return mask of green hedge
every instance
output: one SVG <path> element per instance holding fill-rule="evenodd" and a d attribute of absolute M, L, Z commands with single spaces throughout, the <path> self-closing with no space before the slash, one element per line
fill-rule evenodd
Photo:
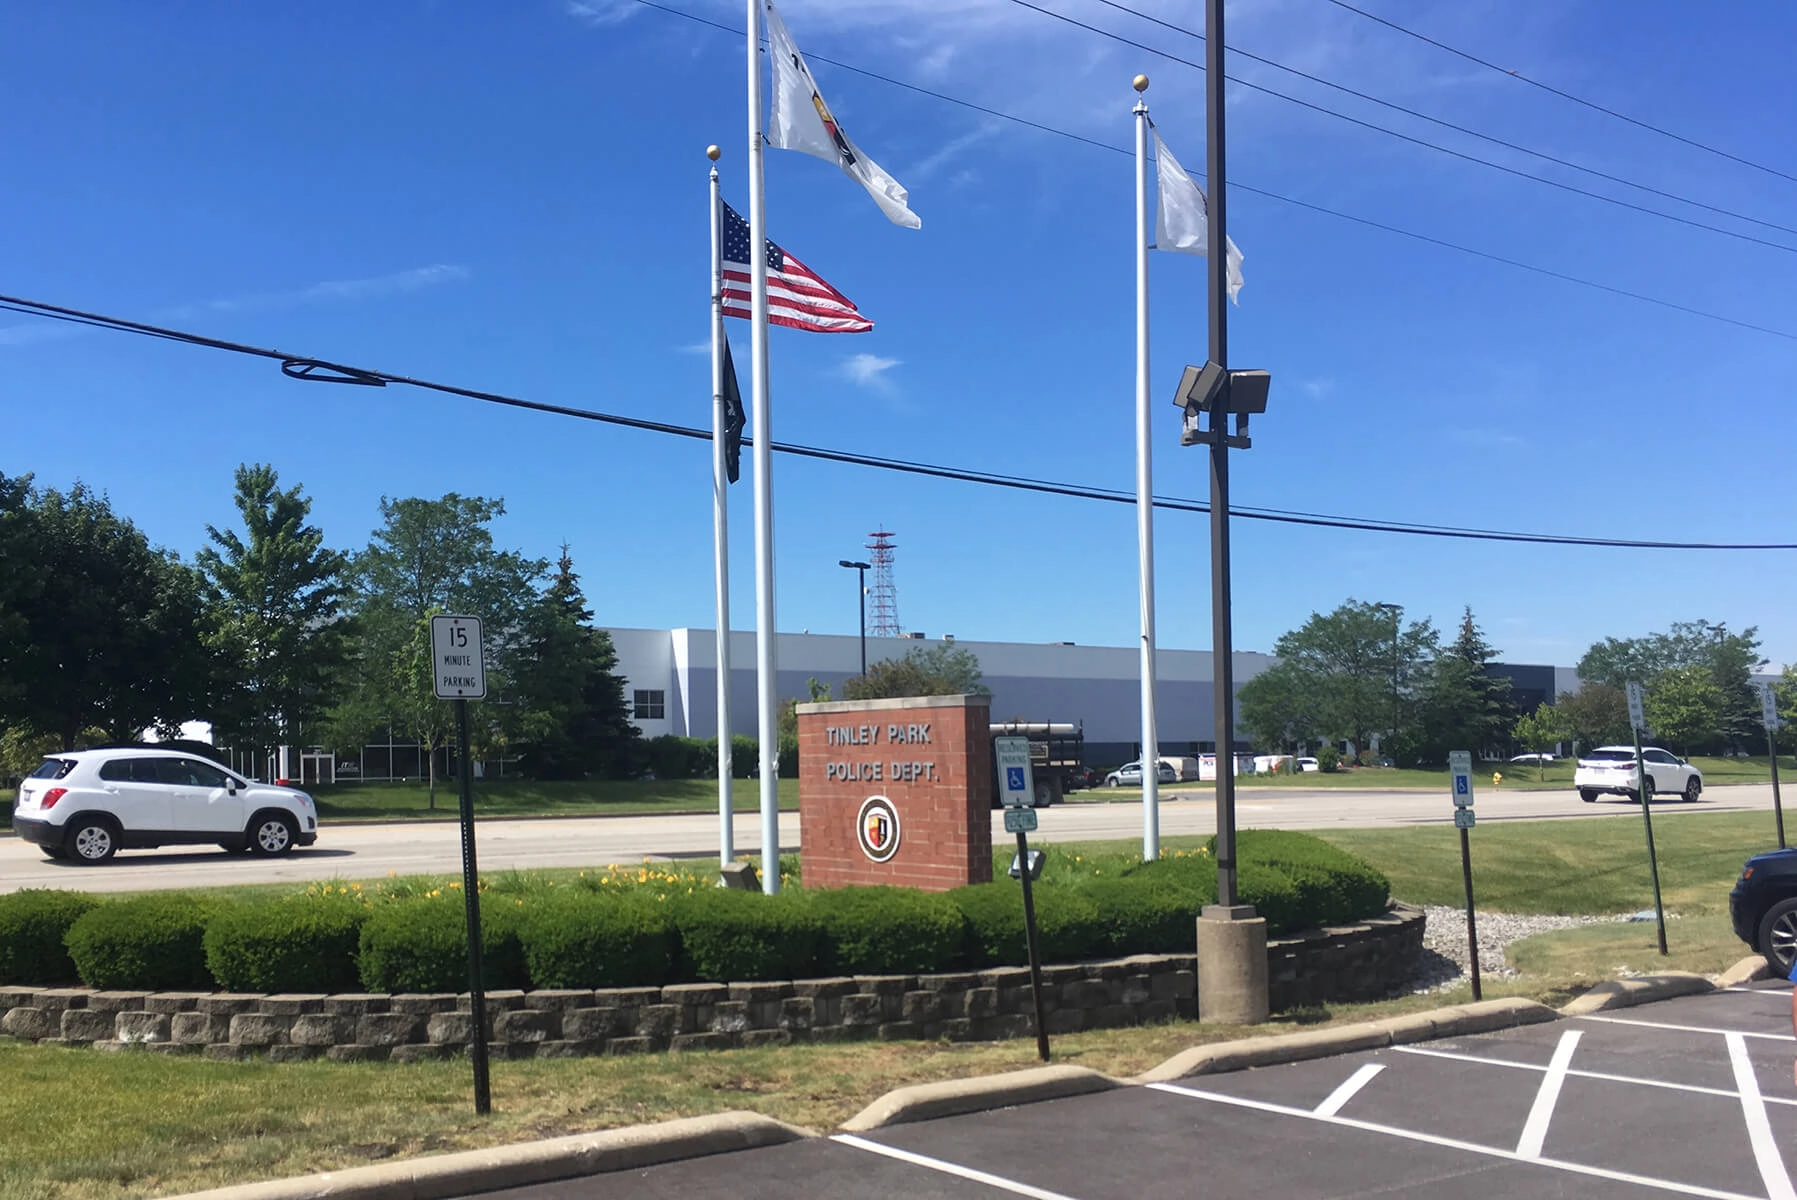
<path fill-rule="evenodd" d="M 361 929 L 371 910 L 357 897 L 308 895 L 247 903 L 221 909 L 206 928 L 204 939 L 206 964 L 217 985 L 229 991 L 258 992 L 352 991 L 358 987 L 357 953 Z"/>
<path fill-rule="evenodd" d="M 357 966 L 363 987 L 370 992 L 462 993 L 468 986 L 468 943 L 464 904 L 457 898 L 427 899 L 376 906 L 361 928 Z M 519 988 L 529 986 L 516 909 L 511 903 L 482 903 L 481 937 L 484 982 L 487 989 Z"/>
<path fill-rule="evenodd" d="M 811 896 L 798 889 L 787 889 L 771 897 L 752 892 L 712 888 L 667 898 L 667 911 L 679 934 L 681 954 L 677 977 L 698 981 L 719 981 L 802 978 L 815 974 L 824 932 Z"/>
<path fill-rule="evenodd" d="M 972 968 L 1027 964 L 1028 956 L 1020 885 L 1009 880 L 968 886 L 946 893 L 960 909 L 967 924 L 965 963 Z M 1034 889 L 1034 903 L 1040 951 L 1044 962 L 1063 962 L 1098 956 L 1108 937 L 1104 916 L 1083 886 L 1053 886 Z"/>
<path fill-rule="evenodd" d="M 99 900 L 84 893 L 39 889 L 31 889 L 0 896 L 0 984 L 28 984 L 41 985 L 74 983 L 79 977 L 75 963 L 66 949 L 65 937 L 76 921 L 99 904 Z"/>
<path fill-rule="evenodd" d="M 64 940 L 82 983 L 97 989 L 209 990 L 215 985 L 206 964 L 204 936 L 208 923 L 220 906 L 217 901 L 179 893 L 144 896 L 101 903 L 75 921 Z"/>
<path fill-rule="evenodd" d="M 655 986 L 668 980 L 678 942 L 664 905 L 636 896 L 607 897 L 583 892 L 566 892 L 546 901 L 528 905 L 518 921 L 518 933 L 531 986 L 542 988 L 571 988 Z"/>
<path fill-rule="evenodd" d="M 899 887 L 877 886 L 841 888 L 812 894 L 812 906 L 822 927 L 822 947 L 817 975 L 890 974 L 915 974 L 941 970 L 961 959 L 965 938 L 965 921 L 958 906 L 946 895 Z"/>

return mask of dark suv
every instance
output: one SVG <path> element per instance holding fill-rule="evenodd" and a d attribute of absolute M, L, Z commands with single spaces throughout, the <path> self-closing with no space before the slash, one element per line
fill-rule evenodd
<path fill-rule="evenodd" d="M 1735 933 L 1766 958 L 1777 978 L 1789 978 L 1797 955 L 1797 849 L 1782 849 L 1754 856 L 1745 862 L 1742 874 L 1730 895 L 1730 911 Z"/>

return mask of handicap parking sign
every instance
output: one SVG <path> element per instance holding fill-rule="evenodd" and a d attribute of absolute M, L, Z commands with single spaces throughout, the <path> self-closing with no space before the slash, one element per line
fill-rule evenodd
<path fill-rule="evenodd" d="M 1006 791 L 1027 791 L 1024 768 L 1017 766 L 1007 766 L 1006 771 Z"/>
<path fill-rule="evenodd" d="M 1468 794 L 1470 790 L 1470 778 L 1467 776 L 1457 776 L 1455 779 L 1455 790 L 1457 794 Z"/>

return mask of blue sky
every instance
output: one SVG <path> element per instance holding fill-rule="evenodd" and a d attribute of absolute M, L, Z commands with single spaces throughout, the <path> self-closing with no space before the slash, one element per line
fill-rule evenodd
<path fill-rule="evenodd" d="M 146 6 L 119 2 L 14 8 L 0 57 L 11 100 L 0 189 L 0 291 L 533 399 L 696 425 L 708 424 L 706 144 L 721 144 L 725 197 L 746 204 L 743 41 L 625 0 L 529 0 L 508 4 L 393 3 Z M 1131 76 L 1146 70 L 1158 127 L 1190 169 L 1204 164 L 1202 74 L 1000 0 L 795 0 L 781 10 L 849 134 L 909 189 L 922 231 L 897 229 L 829 163 L 768 151 L 770 233 L 858 303 L 877 329 L 854 337 L 772 332 L 775 439 L 1128 490 L 1133 488 L 1133 184 L 1130 157 L 1011 124 L 815 62 L 830 57 L 1111 145 L 1131 144 Z M 1797 343 L 1578 287 L 1231 189 L 1230 233 L 1245 252 L 1247 286 L 1231 318 L 1231 363 L 1273 372 L 1272 406 L 1232 465 L 1236 503 L 1379 518 L 1651 539 L 1793 541 L 1790 394 Z M 0 314 L 0 471 L 101 488 L 158 543 L 191 555 L 209 523 L 229 522 L 233 468 L 262 460 L 307 489 L 334 545 L 365 545 L 382 495 L 501 495 L 500 541 L 546 558 L 567 540 L 601 622 L 634 627 L 713 624 L 708 447 L 432 395 L 291 383 L 270 363 Z M 1136 632 L 1134 509 L 780 458 L 774 476 L 780 628 L 845 633 L 856 627 L 854 578 L 836 566 L 882 525 L 898 533 L 899 616 L 908 628 L 972 639 L 1131 644 Z M 1645 633 L 1694 616 L 1760 627 L 1769 658 L 1797 660 L 1793 556 L 1493 546 L 1238 522 L 1235 528 L 1236 646 L 1254 649 L 1346 597 L 1395 602 L 1450 629 L 1467 603 L 1509 659 L 1571 663 L 1596 637 Z M 1232 86 L 1230 180 L 1743 321 L 1797 333 L 1794 256 L 1529 183 Z M 1634 116 L 1797 175 L 1789 62 L 1797 12 L 1763 5 L 1410 3 L 1365 0 L 1372 11 Z M 1790 225 L 1797 186 L 1581 108 L 1393 33 L 1322 0 L 1242 0 L 1230 8 L 1230 44 L 1508 140 L 1721 207 Z M 1205 351 L 1204 261 L 1153 256 L 1157 492 L 1198 498 L 1207 488 L 1202 452 L 1179 447 L 1173 384 Z M 1797 238 L 1655 199 L 1349 99 L 1238 58 L 1231 74 L 1501 162 L 1796 246 Z M 1209 644 L 1207 527 L 1201 515 L 1162 515 L 1157 528 L 1161 644 Z M 1199 62 L 1202 44 L 1089 0 L 1051 0 L 1045 6 Z M 751 489 L 747 473 L 732 495 L 735 626 L 753 627 Z M 1130 7 L 1197 29 L 1201 5 L 1142 0 Z M 672 0 L 675 7 L 741 27 L 742 5 Z"/>

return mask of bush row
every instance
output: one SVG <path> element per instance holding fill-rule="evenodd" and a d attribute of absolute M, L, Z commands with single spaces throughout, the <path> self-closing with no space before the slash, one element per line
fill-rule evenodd
<path fill-rule="evenodd" d="M 649 739 L 644 746 L 648 768 L 656 778 L 665 780 L 715 778 L 718 774 L 718 738 L 700 739 L 669 734 Z M 732 740 L 732 775 L 736 778 L 755 778 L 759 770 L 759 743 L 757 739 L 737 734 Z M 798 743 L 796 735 L 782 734 L 777 745 L 780 777 L 793 778 L 798 777 Z"/>
<path fill-rule="evenodd" d="M 785 890 L 775 897 L 707 887 L 669 893 L 567 889 L 520 896 L 487 894 L 482 903 L 484 977 L 490 988 L 593 988 L 861 974 L 910 974 L 1026 963 L 1021 888 L 1004 880 L 937 894 L 890 887 Z M 340 889 L 278 899 L 232 903 L 200 896 L 165 894 L 102 902 L 78 894 L 37 891 L 0 897 L 0 982 L 59 983 L 75 979 L 95 988 L 160 990 L 441 992 L 463 990 L 468 966 L 463 906 L 455 895 L 374 902 Z M 1214 852 L 1141 863 L 1123 874 L 1044 886 L 1035 892 L 1038 929 L 1045 959 L 1052 962 L 1190 949 L 1195 914 L 1216 898 Z M 1267 917 L 1270 935 L 1372 915 L 1387 905 L 1386 880 L 1359 860 L 1305 835 L 1252 831 L 1239 835 L 1239 895 Z"/>

